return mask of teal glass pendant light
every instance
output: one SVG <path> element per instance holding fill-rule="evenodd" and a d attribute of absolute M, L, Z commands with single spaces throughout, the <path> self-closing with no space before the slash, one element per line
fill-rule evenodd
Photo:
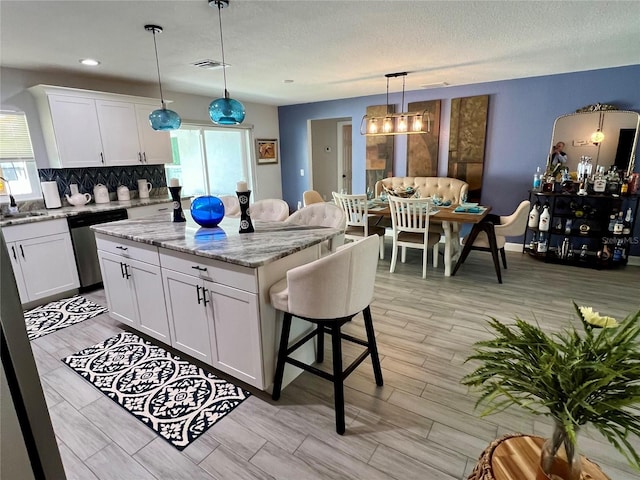
<path fill-rule="evenodd" d="M 149 116 L 149 120 L 152 128 L 157 131 L 166 131 L 179 129 L 181 124 L 181 117 L 174 111 L 167 109 L 164 101 L 161 82 L 156 39 L 156 33 L 160 33 L 164 30 L 160 26 L 148 24 L 144 26 L 145 30 L 152 32 L 154 41 L 155 54 L 161 101 L 161 108 L 153 111 Z"/>
<path fill-rule="evenodd" d="M 218 8 L 219 25 L 222 55 L 222 62 L 224 85 L 224 97 L 213 100 L 209 106 L 209 114 L 213 123 L 217 125 L 237 125 L 242 123 L 245 117 L 245 109 L 243 104 L 237 100 L 230 98 L 226 83 L 226 68 L 221 17 L 221 9 L 229 5 L 229 0 L 208 0 L 209 6 L 214 6 Z"/>

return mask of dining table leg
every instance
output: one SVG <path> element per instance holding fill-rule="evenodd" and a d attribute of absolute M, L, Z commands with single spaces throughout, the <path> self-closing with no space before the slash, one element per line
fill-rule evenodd
<path fill-rule="evenodd" d="M 443 221 L 442 225 L 445 237 L 445 242 L 444 261 L 445 269 L 444 276 L 447 277 L 451 276 L 452 252 L 452 229 L 451 222 Z"/>

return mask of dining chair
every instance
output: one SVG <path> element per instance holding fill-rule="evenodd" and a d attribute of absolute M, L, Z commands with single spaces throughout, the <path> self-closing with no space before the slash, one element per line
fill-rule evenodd
<path fill-rule="evenodd" d="M 284 200 L 278 199 L 262 199 L 264 200 L 259 200 L 250 205 L 249 209 L 249 213 L 252 219 L 256 220 L 280 222 L 286 220 L 289 216 L 289 205 Z"/>
<path fill-rule="evenodd" d="M 324 202 L 308 205 L 292 213 L 285 221 L 285 223 L 297 225 L 326 227 L 337 228 L 343 230 L 346 228 L 346 216 L 342 209 L 336 205 L 331 203 Z M 321 251 L 323 255 L 328 253 L 336 247 L 344 243 L 344 233 L 328 241 L 322 242 Z"/>
<path fill-rule="evenodd" d="M 288 363 L 333 382 L 337 433 L 342 435 L 345 431 L 344 406 L 344 381 L 351 372 L 370 355 L 376 384 L 382 387 L 383 381 L 370 308 L 373 295 L 378 259 L 378 246 L 375 237 L 367 237 L 341 246 L 335 253 L 287 271 L 286 277 L 272 286 L 269 293 L 272 307 L 284 313 L 273 388 L 272 399 L 278 401 L 281 393 L 285 364 Z M 317 336 L 316 362 L 322 363 L 324 359 L 324 333 L 331 335 L 333 366 L 333 372 L 329 373 L 314 366 L 304 363 L 290 356 L 299 348 Z M 294 317 L 316 324 L 316 328 L 289 347 L 289 341 L 292 319 Z M 367 341 L 341 332 L 341 327 L 361 312 L 363 313 Z M 347 368 L 342 367 L 342 339 L 367 347 Z"/>
<path fill-rule="evenodd" d="M 229 195 L 222 195 L 218 197 L 222 202 L 224 206 L 225 212 L 225 216 L 232 217 L 240 217 L 240 207 L 239 202 L 237 196 Z"/>
<path fill-rule="evenodd" d="M 320 193 L 314 190 L 308 190 L 304 192 L 303 193 L 303 206 L 307 207 L 306 206 L 317 203 L 322 203 L 325 201 L 324 200 Z"/>
<path fill-rule="evenodd" d="M 349 194 L 341 194 L 336 192 L 332 192 L 335 204 L 339 206 L 344 212 L 346 216 L 346 223 L 345 238 L 354 240 L 376 234 L 379 238 L 379 253 L 380 259 L 384 259 L 384 242 L 385 228 L 369 223 L 368 219 L 369 215 L 366 194 L 355 195 Z"/>
<path fill-rule="evenodd" d="M 462 239 L 463 249 L 453 274 L 466 259 L 471 250 L 478 250 L 492 253 L 494 266 L 498 279 L 499 283 L 502 283 L 498 253 L 499 252 L 501 256 L 504 269 L 507 269 L 507 265 L 505 249 L 506 237 L 522 236 L 525 232 L 530 208 L 530 204 L 529 200 L 523 200 L 511 215 L 497 217 L 498 223 L 491 222 L 486 220 L 475 225 L 469 234 Z"/>
<path fill-rule="evenodd" d="M 394 273 L 396 265 L 398 248 L 402 247 L 401 260 L 404 264 L 406 257 L 406 248 L 423 249 L 422 278 L 426 278 L 428 250 L 433 246 L 433 264 L 436 269 L 438 265 L 438 246 L 441 236 L 439 232 L 430 232 L 429 223 L 431 201 L 427 199 L 404 198 L 388 196 L 391 215 L 393 234 L 393 246 L 390 272 Z"/>

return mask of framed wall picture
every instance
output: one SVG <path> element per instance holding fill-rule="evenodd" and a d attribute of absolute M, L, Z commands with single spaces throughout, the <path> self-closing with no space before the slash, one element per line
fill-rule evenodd
<path fill-rule="evenodd" d="M 274 164 L 278 163 L 278 143 L 277 139 L 257 139 L 256 141 L 257 145 L 256 149 L 257 155 L 257 165 L 268 164 Z"/>

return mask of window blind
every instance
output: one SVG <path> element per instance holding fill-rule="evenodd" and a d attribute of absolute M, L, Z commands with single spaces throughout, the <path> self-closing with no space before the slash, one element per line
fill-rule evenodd
<path fill-rule="evenodd" d="M 0 160 L 33 160 L 34 156 L 26 116 L 23 112 L 12 112 L 0 111 Z"/>

